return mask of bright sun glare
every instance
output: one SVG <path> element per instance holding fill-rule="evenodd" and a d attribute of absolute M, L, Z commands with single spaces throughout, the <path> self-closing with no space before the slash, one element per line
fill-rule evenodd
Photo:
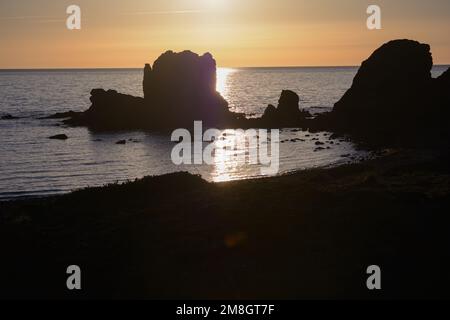
<path fill-rule="evenodd" d="M 227 68 L 218 68 L 217 71 L 217 77 L 216 90 L 226 99 L 227 99 L 228 91 L 228 84 L 229 76 L 236 71 L 235 69 Z"/>
<path fill-rule="evenodd" d="M 227 2 L 227 0 L 196 0 L 202 7 L 207 8 L 216 9 L 224 6 Z"/>

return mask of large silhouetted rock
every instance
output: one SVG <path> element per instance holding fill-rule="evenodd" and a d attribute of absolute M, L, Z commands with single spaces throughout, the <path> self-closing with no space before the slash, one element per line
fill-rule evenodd
<path fill-rule="evenodd" d="M 143 86 L 144 98 L 140 98 L 122 94 L 112 90 L 95 89 L 91 91 L 91 99 L 92 105 L 86 112 L 74 114 L 66 123 L 73 125 L 85 125 L 94 129 L 158 129 L 191 128 L 195 120 L 202 120 L 205 126 L 219 126 L 232 125 L 239 121 L 242 115 L 230 112 L 226 101 L 216 90 L 216 63 L 211 54 L 207 53 L 202 56 L 189 51 L 178 53 L 167 51 L 156 60 L 151 68 L 150 64 L 145 64 Z"/>
<path fill-rule="evenodd" d="M 333 112 L 342 121 L 342 125 L 356 131 L 363 130 L 368 130 L 379 135 L 390 135 L 401 130 L 412 130 L 422 114 L 426 114 L 426 104 L 429 99 L 429 88 L 431 84 L 431 70 L 433 63 L 429 45 L 409 40 L 397 40 L 386 43 L 374 52 L 361 66 L 353 81 L 352 86 L 335 105 Z"/>
<path fill-rule="evenodd" d="M 409 109 L 411 103 L 417 104 L 417 98 L 423 99 L 425 88 L 431 83 L 431 70 L 433 63 L 429 45 L 409 40 L 395 40 L 385 44 L 375 51 L 367 60 L 363 62 L 354 79 L 352 86 L 335 105 L 334 113 L 350 113 L 354 114 L 388 112 L 398 112 L 404 108 Z"/>
<path fill-rule="evenodd" d="M 155 61 L 152 69 L 147 64 L 144 74 L 144 90 L 145 102 L 155 115 L 162 123 L 173 124 L 177 126 L 183 126 L 192 125 L 193 120 L 202 120 L 207 125 L 216 125 L 233 120 L 234 115 L 228 110 L 228 104 L 216 90 L 216 63 L 211 54 L 207 53 L 201 56 L 190 51 L 185 51 L 178 53 L 167 51 Z"/>
<path fill-rule="evenodd" d="M 335 131 L 348 133 L 359 139 L 376 144 L 389 144 L 398 145 L 424 143 L 435 137 L 436 125 L 440 126 L 439 113 L 443 109 L 438 107 L 441 100 L 436 93 L 437 84 L 442 82 L 442 87 L 446 86 L 448 76 L 444 75 L 440 80 L 432 79 L 431 70 L 433 63 L 429 45 L 410 40 L 394 40 L 383 45 L 372 54 L 367 60 L 363 62 L 354 79 L 351 87 L 335 105 L 332 112 L 318 117 L 315 124 L 319 128 L 325 128 Z"/>

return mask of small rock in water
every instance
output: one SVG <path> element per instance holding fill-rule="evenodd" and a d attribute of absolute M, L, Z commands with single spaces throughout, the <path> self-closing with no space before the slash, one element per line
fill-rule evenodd
<path fill-rule="evenodd" d="M 116 144 L 120 145 L 124 145 L 128 142 L 125 140 L 120 140 L 116 142 Z"/>
<path fill-rule="evenodd" d="M 60 140 L 64 140 L 68 139 L 68 136 L 64 134 L 59 134 L 57 135 L 56 135 L 49 137 L 49 139 Z"/>
<path fill-rule="evenodd" d="M 319 141 L 315 142 L 315 145 L 324 145 L 324 143 Z"/>
<path fill-rule="evenodd" d="M 18 119 L 18 118 L 11 115 L 11 114 L 7 114 L 3 116 L 2 115 L 1 120 L 11 120 Z"/>

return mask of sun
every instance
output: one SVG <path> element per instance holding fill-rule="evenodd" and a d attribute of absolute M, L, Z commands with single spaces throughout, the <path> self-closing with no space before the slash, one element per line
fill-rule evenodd
<path fill-rule="evenodd" d="M 220 9 L 225 7 L 227 3 L 227 0 L 197 0 L 199 3 L 203 8 L 212 9 Z M 228 0 L 229 3 L 230 0 Z"/>

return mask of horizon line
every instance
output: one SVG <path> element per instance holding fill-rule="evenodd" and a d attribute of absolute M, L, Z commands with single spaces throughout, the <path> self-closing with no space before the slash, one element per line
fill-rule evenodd
<path fill-rule="evenodd" d="M 14 67 L 12 68 L 0 68 L 0 72 L 11 71 L 47 71 L 70 70 L 132 70 L 139 70 L 145 67 L 40 67 L 36 68 L 18 67 L 20 68 Z M 237 67 L 227 66 L 217 66 L 217 69 L 260 69 L 265 68 L 269 69 L 282 68 L 342 68 L 351 68 L 360 67 L 361 64 L 357 65 L 297 65 L 275 66 L 241 66 Z M 440 66 L 450 66 L 450 63 L 440 63 L 436 64 L 433 64 L 433 67 Z"/>

